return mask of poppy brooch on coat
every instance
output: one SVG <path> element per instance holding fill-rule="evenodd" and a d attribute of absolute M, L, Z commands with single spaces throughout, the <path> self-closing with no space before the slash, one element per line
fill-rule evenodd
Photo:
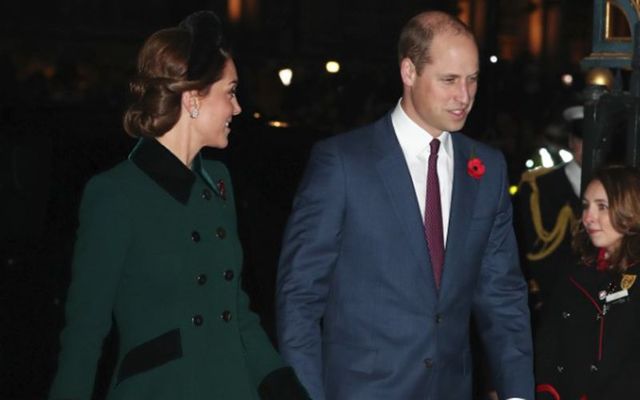
<path fill-rule="evenodd" d="M 467 171 L 470 176 L 476 179 L 480 179 L 486 172 L 486 168 L 484 164 L 480 158 L 475 155 L 475 148 L 472 152 L 471 156 L 468 161 L 467 166 Z"/>
<path fill-rule="evenodd" d="M 218 193 L 220 197 L 223 201 L 226 201 L 226 192 L 225 183 L 223 179 L 218 180 L 216 187 L 217 186 Z"/>

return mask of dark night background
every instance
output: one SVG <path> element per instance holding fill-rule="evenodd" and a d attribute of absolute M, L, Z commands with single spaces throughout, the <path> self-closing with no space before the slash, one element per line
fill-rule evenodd
<path fill-rule="evenodd" d="M 480 39 L 482 70 L 480 89 L 465 132 L 506 152 L 513 184 L 524 169 L 524 161 L 549 138 L 542 135 L 547 125 L 557 119 L 563 107 L 574 101 L 583 81 L 578 62 L 590 52 L 592 5 L 584 0 L 466 0 L 457 1 L 319 0 L 137 1 L 63 0 L 49 2 L 4 2 L 0 7 L 0 394 L 2 399 L 44 399 L 55 367 L 73 244 L 81 192 L 88 178 L 124 159 L 134 143 L 121 128 L 121 116 L 127 104 L 127 81 L 134 69 L 137 50 L 152 31 L 173 25 L 192 11 L 209 8 L 228 18 L 240 77 L 239 100 L 244 112 L 234 120 L 230 146 L 226 151 L 208 151 L 208 156 L 224 159 L 231 170 L 237 198 L 239 225 L 245 252 L 245 285 L 268 332 L 273 335 L 273 283 L 283 227 L 311 145 L 318 139 L 375 120 L 396 104 L 401 91 L 394 46 L 401 26 L 412 14 L 431 7 L 465 16 Z M 115 343 L 112 337 L 105 343 L 106 350 L 95 398 L 103 396 Z M 285 88 L 279 82 L 276 71 L 286 65 L 294 69 L 293 85 Z M 331 58 L 342 63 L 339 74 L 327 75 L 323 64 Z M 566 72 L 574 75 L 573 85 L 563 85 L 560 78 Z M 288 128 L 272 127 L 268 121 L 286 121 Z M 489 63 L 489 55 L 498 55 L 498 63 Z"/>

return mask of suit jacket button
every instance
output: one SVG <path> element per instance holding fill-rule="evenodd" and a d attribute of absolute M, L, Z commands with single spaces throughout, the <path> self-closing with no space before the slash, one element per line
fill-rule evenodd
<path fill-rule="evenodd" d="M 565 311 L 563 312 L 562 313 L 562 317 L 563 319 L 567 319 L 571 317 L 571 313 Z"/>
<path fill-rule="evenodd" d="M 202 273 L 204 274 L 198 274 L 196 277 L 196 281 L 199 285 L 203 285 L 206 283 L 207 279 L 207 278 L 206 274 Z"/>
<path fill-rule="evenodd" d="M 442 321 L 442 316 L 441 314 L 437 314 L 436 317 L 435 321 L 436 321 L 437 324 L 440 324 Z"/>
<path fill-rule="evenodd" d="M 224 239 L 226 236 L 226 232 L 224 228 L 220 227 L 218 227 L 216 231 L 216 237 L 218 237 L 220 239 Z"/>
<path fill-rule="evenodd" d="M 424 360 L 424 364 L 426 368 L 431 369 L 433 366 L 433 361 L 429 358 L 428 358 Z"/>
<path fill-rule="evenodd" d="M 192 323 L 196 326 L 201 326 L 203 323 L 203 318 L 201 315 L 197 314 L 192 317 Z"/>
<path fill-rule="evenodd" d="M 590 366 L 590 372 L 596 372 L 598 371 L 598 367 L 594 364 L 593 364 L 591 365 Z"/>
<path fill-rule="evenodd" d="M 230 281 L 234 278 L 234 274 L 233 270 L 226 270 L 223 275 L 225 280 Z"/>
<path fill-rule="evenodd" d="M 196 243 L 200 241 L 200 236 L 199 232 L 195 231 L 194 230 L 191 234 L 191 238 L 193 242 L 197 242 Z"/>
<path fill-rule="evenodd" d="M 206 200 L 210 200 L 212 196 L 212 194 L 210 190 L 205 188 L 202 192 L 201 197 Z"/>
<path fill-rule="evenodd" d="M 221 314 L 221 319 L 225 321 L 225 322 L 229 322 L 232 318 L 232 315 L 230 311 L 226 310 Z"/>

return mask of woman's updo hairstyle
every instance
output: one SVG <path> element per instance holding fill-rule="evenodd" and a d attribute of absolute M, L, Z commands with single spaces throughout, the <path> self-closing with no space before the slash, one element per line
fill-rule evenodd
<path fill-rule="evenodd" d="M 221 21 L 212 11 L 199 11 L 188 16 L 176 27 L 159 30 L 148 38 L 139 53 L 137 64 L 137 73 L 130 83 L 132 102 L 125 114 L 123 123 L 125 131 L 133 137 L 160 137 L 173 127 L 180 117 L 182 92 L 194 90 L 205 96 L 211 85 L 221 78 L 226 60 L 231 57 L 223 34 Z"/>

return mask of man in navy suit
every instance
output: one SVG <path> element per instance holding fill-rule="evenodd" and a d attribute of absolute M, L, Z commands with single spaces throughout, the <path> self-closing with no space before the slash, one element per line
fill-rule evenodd
<path fill-rule="evenodd" d="M 532 349 L 526 285 L 519 268 L 504 158 L 501 153 L 459 133 L 473 105 L 479 72 L 478 49 L 472 33 L 459 19 L 444 13 L 431 11 L 417 15 L 404 26 L 399 42 L 399 61 L 404 94 L 395 109 L 371 125 L 319 142 L 313 150 L 286 229 L 277 280 L 278 339 L 281 351 L 315 400 L 355 400 L 470 399 L 472 395 L 472 364 L 469 341 L 470 318 L 473 314 L 492 372 L 492 380 L 501 399 L 533 399 Z M 431 228 L 440 227 L 436 235 Z"/>

